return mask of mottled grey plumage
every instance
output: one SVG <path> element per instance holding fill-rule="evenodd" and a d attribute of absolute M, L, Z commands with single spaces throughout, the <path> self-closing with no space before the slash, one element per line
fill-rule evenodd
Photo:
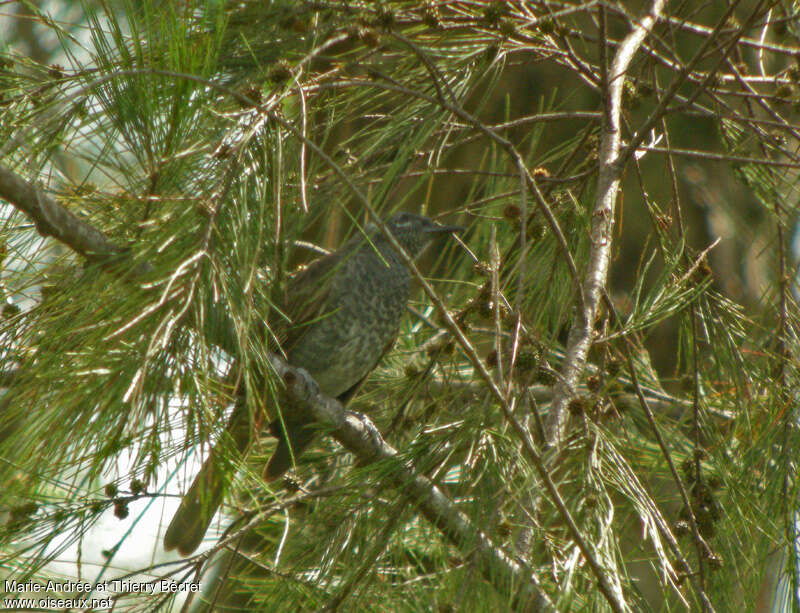
<path fill-rule="evenodd" d="M 389 349 L 396 338 L 410 293 L 411 275 L 400 255 L 376 227 L 369 226 L 365 236 L 356 236 L 337 251 L 314 262 L 288 282 L 283 311 L 291 322 L 279 339 L 290 364 L 306 370 L 314 379 L 322 392 L 345 403 L 355 394 L 361 383 Z M 200 543 L 223 496 L 225 471 L 223 463 L 212 451 L 172 520 L 165 536 L 165 549 L 178 548 L 183 555 L 191 553 Z M 306 414 L 285 408 L 279 417 L 269 427 L 278 440 L 276 450 L 265 470 L 265 479 L 272 480 L 283 474 L 313 439 L 315 429 Z M 409 213 L 398 213 L 386 223 L 394 237 L 412 257 L 417 256 L 434 236 L 458 230 L 451 226 L 440 226 L 425 217 Z M 228 430 L 238 450 L 244 454 L 251 438 L 251 428 L 244 400 L 240 397 L 229 422 Z"/>
<path fill-rule="evenodd" d="M 355 245 L 349 244 L 336 254 L 337 269 L 332 272 L 325 305 L 317 321 L 309 325 L 286 350 L 289 362 L 295 366 L 304 368 L 313 377 L 323 393 L 330 396 L 339 396 L 361 380 L 374 366 L 383 354 L 387 345 L 396 335 L 409 295 L 411 278 L 408 269 L 383 235 L 371 232 L 372 245 L 364 243 L 354 248 L 354 253 L 348 253 Z M 398 240 L 411 255 L 415 255 L 421 246 L 422 219 L 405 214 L 392 220 L 389 225 Z M 406 221 L 413 226 L 404 232 L 398 231 L 398 224 Z M 430 228 L 439 228 L 430 223 Z"/>

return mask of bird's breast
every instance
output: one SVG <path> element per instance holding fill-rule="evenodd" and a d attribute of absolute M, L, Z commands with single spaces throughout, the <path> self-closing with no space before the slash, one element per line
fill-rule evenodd
<path fill-rule="evenodd" d="M 393 262 L 387 267 L 386 262 L 376 257 L 355 258 L 344 265 L 333 281 L 322 316 L 308 327 L 289 352 L 289 361 L 295 366 L 303 368 L 312 375 L 323 393 L 332 396 L 339 396 L 362 380 L 377 363 L 387 347 L 395 337 L 403 316 L 409 296 L 410 276 L 404 265 Z"/>

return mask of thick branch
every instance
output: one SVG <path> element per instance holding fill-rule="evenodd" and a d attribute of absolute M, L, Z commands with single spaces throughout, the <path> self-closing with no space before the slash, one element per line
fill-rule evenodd
<path fill-rule="evenodd" d="M 591 225 L 591 243 L 588 267 L 582 283 L 583 303 L 570 330 L 561 375 L 556 385 L 552 406 L 544 428 L 548 444 L 559 446 L 564 439 L 569 414 L 566 406 L 573 395 L 585 366 L 587 354 L 593 339 L 594 324 L 608 272 L 617 194 L 624 166 L 620 158 L 622 95 L 626 72 L 634 56 L 662 13 L 666 0 L 654 0 L 649 12 L 635 27 L 621 43 L 614 58 L 608 77 L 608 85 L 605 101 L 605 119 L 601 136 L 597 193 Z"/>
<path fill-rule="evenodd" d="M 414 501 L 421 514 L 441 531 L 453 544 L 474 556 L 486 580 L 506 594 L 518 589 L 517 600 L 524 610 L 537 611 L 554 610 L 553 604 L 541 588 L 535 575 L 514 560 L 476 527 L 430 479 L 418 473 L 410 463 L 402 460 L 396 450 L 383 440 L 378 430 L 366 416 L 344 410 L 339 402 L 321 394 L 313 380 L 303 370 L 293 368 L 274 354 L 270 359 L 273 368 L 286 383 L 289 394 L 318 421 L 332 428 L 330 434 L 363 463 L 370 463 L 378 461 L 391 462 L 393 466 L 390 476 L 396 486 L 403 489 Z"/>
<path fill-rule="evenodd" d="M 39 233 L 56 239 L 88 259 L 96 261 L 124 253 L 124 249 L 111 242 L 107 236 L 93 226 L 80 219 L 36 186 L 26 181 L 7 167 L 0 163 L 0 197 L 32 218 Z"/>

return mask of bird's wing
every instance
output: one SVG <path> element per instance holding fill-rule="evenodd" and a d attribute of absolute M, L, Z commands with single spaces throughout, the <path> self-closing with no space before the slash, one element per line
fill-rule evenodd
<path fill-rule="evenodd" d="M 342 405 L 347 405 L 350 400 L 358 393 L 366 380 L 374 369 L 383 359 L 389 352 L 393 346 L 399 333 L 399 329 L 394 332 L 391 338 L 385 346 L 381 354 L 372 366 L 368 370 L 366 375 L 359 381 L 337 397 Z"/>
<path fill-rule="evenodd" d="M 284 351 L 288 353 L 292 347 L 304 334 L 308 324 L 325 315 L 331 285 L 334 276 L 344 261 L 339 251 L 318 259 L 290 277 L 284 293 L 281 318 L 283 322 L 278 339 Z"/>

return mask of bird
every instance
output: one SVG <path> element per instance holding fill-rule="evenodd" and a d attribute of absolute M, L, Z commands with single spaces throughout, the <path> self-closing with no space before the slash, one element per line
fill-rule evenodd
<path fill-rule="evenodd" d="M 290 365 L 306 370 L 324 395 L 336 398 L 344 405 L 356 394 L 365 379 L 391 348 L 397 336 L 410 295 L 412 275 L 401 255 L 375 224 L 369 224 L 362 233 L 349 240 L 336 251 L 318 259 L 287 281 L 281 311 L 288 321 L 277 339 Z M 176 549 L 184 556 L 191 554 L 200 545 L 224 495 L 227 476 L 236 471 L 231 455 L 218 452 L 219 444 L 211 452 L 182 500 L 165 533 L 164 546 L 166 550 Z M 264 471 L 265 481 L 272 481 L 283 475 L 315 438 L 317 428 L 306 413 L 288 406 L 278 410 L 278 417 L 269 424 L 269 430 L 278 440 L 275 450 Z M 461 227 L 439 224 L 425 216 L 401 211 L 386 221 L 387 229 L 410 256 L 417 257 L 436 237 L 460 231 Z M 245 454 L 254 433 L 244 396 L 241 392 L 237 397 L 226 431 L 238 454 Z"/>

